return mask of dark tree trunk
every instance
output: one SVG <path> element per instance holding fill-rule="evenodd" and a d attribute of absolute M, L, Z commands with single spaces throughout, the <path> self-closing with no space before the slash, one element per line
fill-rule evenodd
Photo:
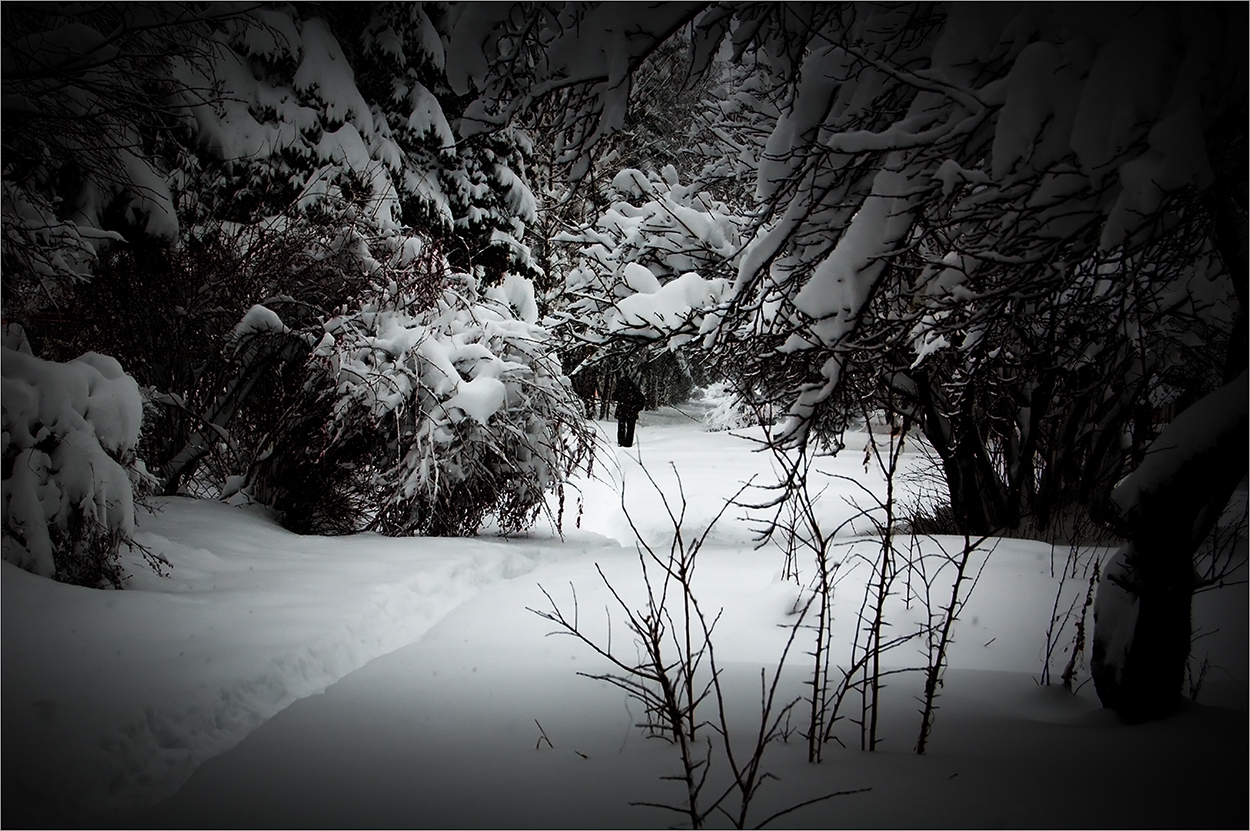
<path fill-rule="evenodd" d="M 941 459 L 952 515 L 959 524 L 960 531 L 975 535 L 987 534 L 1011 524 L 1007 510 L 1009 494 L 986 449 L 984 437 L 980 431 L 974 396 L 967 390 L 959 405 L 959 412 L 951 413 L 948 408 L 949 404 L 936 385 L 922 372 L 911 378 L 916 388 L 910 392 L 916 402 L 921 430 Z"/>
<path fill-rule="evenodd" d="M 1107 567 L 1096 601 L 1091 670 L 1100 701 L 1131 721 L 1167 717 L 1179 703 L 1191 638 L 1190 607 L 1195 584 L 1194 555 L 1224 509 L 1234 489 L 1245 474 L 1250 446 L 1247 437 L 1247 376 L 1244 372 L 1233 382 L 1206 396 L 1179 416 L 1153 443 L 1146 460 L 1111 496 L 1121 513 L 1128 540 Z"/>
<path fill-rule="evenodd" d="M 989 534 L 1009 523 L 1005 516 L 1002 484 L 986 457 L 979 438 L 974 431 L 964 431 L 950 450 L 950 455 L 943 460 L 949 491 L 952 512 L 962 531 L 975 535 Z"/>
<path fill-rule="evenodd" d="M 1188 408 L 1151 444 L 1141 465 L 1111 496 L 1123 515 L 1129 540 L 1110 563 L 1098 591 L 1091 668 L 1101 702 L 1132 721 L 1167 716 L 1179 701 L 1191 645 L 1191 600 L 1196 581 L 1193 558 L 1196 551 L 1218 519 L 1247 468 L 1250 440 L 1247 435 L 1250 386 L 1247 381 L 1247 261 L 1245 219 L 1244 150 L 1234 153 L 1237 176 L 1222 177 L 1241 191 L 1212 197 L 1211 211 L 1215 220 L 1216 244 L 1238 297 L 1239 308 L 1226 359 L 1225 385 Z"/>

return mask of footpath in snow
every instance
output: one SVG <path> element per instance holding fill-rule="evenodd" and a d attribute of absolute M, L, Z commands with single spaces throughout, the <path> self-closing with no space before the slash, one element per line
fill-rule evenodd
<path fill-rule="evenodd" d="M 259 511 L 205 500 L 158 500 L 156 515 L 142 516 L 138 541 L 170 560 L 169 577 L 158 577 L 136 560 L 127 591 L 93 591 L 40 579 L 6 563 L 2 565 L 4 824 L 76 824 L 149 805 L 172 794 L 203 761 L 227 749 L 293 701 L 316 693 L 372 659 L 418 640 L 446 614 L 489 583 L 530 572 L 542 559 L 570 554 L 577 549 L 525 540 L 475 539 L 391 539 L 370 534 L 341 538 L 300 537 L 283 530 Z"/>

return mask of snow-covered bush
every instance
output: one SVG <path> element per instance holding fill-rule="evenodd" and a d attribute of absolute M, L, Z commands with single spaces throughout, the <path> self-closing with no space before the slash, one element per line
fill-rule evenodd
<path fill-rule="evenodd" d="M 217 497 L 227 476 L 245 473 L 258 439 L 274 417 L 272 387 L 281 373 L 279 363 L 291 359 L 301 366 L 310 348 L 302 343 L 239 342 L 235 330 L 254 305 L 272 306 L 291 328 L 305 328 L 325 319 L 328 312 L 370 287 L 368 263 L 362 259 L 361 224 L 345 218 L 353 206 L 327 200 L 316 218 L 292 211 L 246 224 L 212 221 L 185 224 L 173 244 L 138 243 L 104 250 L 93 278 L 76 286 L 70 327 L 61 317 L 38 316 L 26 330 L 45 358 L 64 361 L 90 350 L 116 357 L 147 393 L 148 402 L 138 451 L 165 493 Z"/>
<path fill-rule="evenodd" d="M 546 331 L 538 325 L 532 286 L 526 279 L 509 275 L 501 285 L 479 293 L 475 279 L 461 273 L 444 278 L 427 272 L 402 285 L 393 278 L 354 307 L 323 323 L 310 360 L 300 409 L 305 417 L 292 419 L 265 450 L 252 476 L 252 492 L 279 510 L 286 525 L 300 530 L 341 531 L 362 525 L 386 534 L 472 535 L 492 516 L 504 532 L 528 527 L 544 507 L 546 491 L 558 489 L 591 448 L 579 403 L 551 350 Z M 444 281 L 432 298 L 428 293 L 431 279 Z"/>
<path fill-rule="evenodd" d="M 122 569 L 118 561 L 118 548 L 134 532 L 134 482 L 143 475 L 134 453 L 140 430 L 143 405 L 138 385 L 112 357 L 89 352 L 66 364 L 34 358 L 21 330 L 11 326 L 5 333 L 2 362 L 3 480 L 3 558 L 38 575 L 84 586 L 120 585 Z"/>
<path fill-rule="evenodd" d="M 304 361 L 313 345 L 289 337 L 229 342 L 232 330 L 255 304 L 273 310 L 293 331 L 306 332 L 343 307 L 357 307 L 397 251 L 419 243 L 486 283 L 499 284 L 509 274 L 534 274 L 524 236 L 537 210 L 525 171 L 532 144 L 518 127 L 467 136 L 459 129 L 465 97 L 448 87 L 445 50 L 457 16 L 439 4 L 370 4 L 364 11 L 315 6 L 202 7 L 154 4 L 141 7 L 31 7 L 6 18 L 5 65 L 14 64 L 18 98 L 30 104 L 6 121 L 4 189 L 4 319 L 22 323 L 42 355 L 62 362 L 87 350 L 114 355 L 150 393 L 140 451 L 167 492 L 218 497 L 231 477 L 247 473 L 265 440 L 327 405 L 301 393 Z"/>
<path fill-rule="evenodd" d="M 703 391 L 703 398 L 711 406 L 702 419 L 704 427 L 709 431 L 726 431 L 761 425 L 765 421 L 771 424 L 772 412 L 771 405 L 764 403 L 753 405 L 734 389 L 731 384 L 722 381 L 713 384 Z"/>
<path fill-rule="evenodd" d="M 728 298 L 734 260 L 741 247 L 745 220 L 694 185 L 680 185 L 676 170 L 669 166 L 658 175 L 646 175 L 636 170 L 622 170 L 613 181 L 614 203 L 592 224 L 558 238 L 560 242 L 580 244 L 578 265 L 566 276 L 566 292 L 572 300 L 559 318 L 578 330 L 579 337 L 593 342 L 626 341 L 661 344 L 671 349 L 696 340 L 714 328 L 719 320 L 715 310 Z"/>
<path fill-rule="evenodd" d="M 627 168 L 614 177 L 610 191 L 613 201 L 594 221 L 558 236 L 556 242 L 575 247 L 575 264 L 566 274 L 563 300 L 550 316 L 569 353 L 579 356 L 575 373 L 585 387 L 610 397 L 613 380 L 622 371 L 641 372 L 644 387 L 659 404 L 677 400 L 663 392 L 667 387 L 687 391 L 706 380 L 699 369 L 703 363 L 667 353 L 706 341 L 703 336 L 716 328 L 720 309 L 729 297 L 735 258 L 741 247 L 746 220 L 695 184 L 682 184 L 672 165 L 655 174 Z"/>

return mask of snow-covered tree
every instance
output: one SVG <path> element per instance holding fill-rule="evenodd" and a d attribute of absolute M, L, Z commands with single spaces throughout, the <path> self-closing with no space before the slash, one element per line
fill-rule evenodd
<path fill-rule="evenodd" d="M 406 226 L 439 243 L 459 268 L 482 268 L 497 280 L 505 271 L 524 272 L 532 268 L 523 239 L 525 222 L 533 219 L 533 198 L 525 181 L 526 136 L 512 128 L 470 138 L 459 136 L 460 104 L 449 88 L 444 69 L 449 10 L 436 4 L 371 4 L 366 15 L 342 6 L 260 9 L 216 31 L 213 62 L 186 66 L 181 79 L 189 89 L 207 86 L 221 92 L 212 102 L 188 105 L 200 159 L 221 177 L 212 187 L 212 215 L 237 221 L 278 212 L 291 203 L 310 211 L 327 195 L 361 203 L 382 232 L 395 233 Z"/>
<path fill-rule="evenodd" d="M 718 324 L 717 312 L 727 295 L 735 257 L 740 251 L 747 221 L 694 185 L 681 185 L 676 169 L 670 165 L 649 175 L 632 168 L 615 175 L 609 193 L 613 200 L 594 222 L 557 236 L 557 242 L 574 247 L 576 254 L 566 275 L 562 304 L 550 314 L 557 330 L 579 361 L 573 373 L 608 400 L 615 377 L 621 371 L 637 372 L 643 366 L 642 379 L 654 403 L 669 403 L 665 381 L 697 371 L 685 354 L 676 352 L 688 343 L 697 343 Z"/>
<path fill-rule="evenodd" d="M 1002 273 L 969 280 L 956 267 L 915 264 L 928 288 L 917 291 L 900 281 L 875 294 L 862 313 L 854 348 L 846 349 L 848 373 L 860 395 L 875 395 L 881 408 L 912 418 L 941 459 L 953 515 L 969 528 L 985 534 L 1006 527 L 1046 535 L 1060 530 L 1073 510 L 1098 513 L 1118 478 L 1142 457 L 1166 400 L 1185 406 L 1221 383 L 1221 361 L 1235 315 L 1235 296 L 1207 239 L 1197 233 L 1167 251 L 1147 251 L 1125 261 L 1115 254 L 1072 265 L 1067 283 L 1023 293 L 1001 283 Z M 946 270 L 945 278 L 923 272 Z M 995 296 L 1012 292 L 1008 303 Z"/>
<path fill-rule="evenodd" d="M 618 345 L 626 342 L 657 343 L 671 349 L 696 339 L 717 326 L 717 317 L 707 317 L 720 306 L 727 291 L 733 259 L 742 247 L 742 232 L 747 222 L 697 187 L 680 184 L 676 170 L 670 166 L 657 174 L 647 175 L 636 169 L 622 170 L 611 183 L 616 200 L 591 224 L 556 239 L 578 245 L 578 264 L 567 273 L 565 287 L 568 305 L 557 314 L 566 325 L 577 327 L 577 338 L 600 345 Z"/>
<path fill-rule="evenodd" d="M 705 101 L 717 77 L 716 73 L 691 74 L 689 42 L 680 32 L 646 57 L 631 77 L 629 104 L 621 126 L 586 149 L 585 160 L 558 151 L 556 142 L 548 140 L 535 141 L 531 172 L 532 183 L 539 195 L 537 221 L 533 224 L 535 253 L 545 273 L 543 311 L 560 305 L 563 298 L 563 277 L 572 266 L 571 246 L 558 240 L 562 234 L 592 223 L 617 198 L 611 185 L 620 170 L 637 169 L 649 176 L 671 166 L 686 180 L 704 163 L 702 157 L 690 149 L 708 114 Z M 564 124 L 573 94 L 564 89 L 535 102 L 522 116 L 527 130 L 533 136 L 551 136 Z M 584 175 L 573 180 L 569 175 L 575 164 L 587 160 Z"/>
<path fill-rule="evenodd" d="M 1245 44 L 1222 8 L 1117 7 L 1098 10 L 915 6 L 756 6 L 707 16 L 701 29 L 713 39 L 727 36 L 787 83 L 788 96 L 761 158 L 756 186 L 770 217 L 741 259 L 732 324 L 752 334 L 762 373 L 778 358 L 819 370 L 794 391 L 785 437 L 802 443 L 836 392 L 898 334 L 909 336 L 918 365 L 948 350 L 958 363 L 1005 366 L 999 358 L 1025 345 L 1020 316 L 1049 304 L 1080 316 L 1111 295 L 1120 312 L 1094 330 L 1109 337 L 1085 341 L 1091 383 L 1104 390 L 1130 372 L 1136 401 L 1151 389 L 1149 366 L 1133 365 L 1131 328 L 1167 311 L 1170 286 L 1200 258 L 1218 251 L 1215 276 L 1232 284 L 1218 295 L 1239 297 L 1238 317 L 1244 316 L 1244 158 L 1227 147 L 1243 147 L 1246 121 Z M 1128 557 L 1134 602 L 1101 607 L 1099 632 L 1135 632 L 1142 642 L 1135 673 L 1122 673 L 1124 652 L 1102 650 L 1099 688 L 1108 704 L 1129 711 L 1158 713 L 1177 694 L 1185 652 L 1156 650 L 1158 643 L 1188 641 L 1188 586 L 1171 578 L 1191 570 L 1194 551 L 1208 529 L 1180 509 L 1154 512 L 1152 520 L 1176 529 L 1167 546 L 1136 547 Z M 1245 465 L 1244 453 L 1229 452 L 1220 458 L 1238 474 L 1210 476 L 1192 501 L 1218 514 Z M 939 411 L 976 413 L 976 384 L 967 384 Z M 1071 423 L 1078 426 L 1110 402 L 1096 395 Z M 976 343 L 1005 319 L 1018 328 L 1009 337 Z M 1244 333 L 1229 346 L 1230 367 L 1245 363 Z M 1027 430 L 1031 395 L 1016 403 Z M 1072 295 L 1093 290 L 1088 308 Z M 873 308 L 891 308 L 893 317 L 873 316 Z M 1114 417 L 1105 439 L 1118 441 Z M 1121 616 L 1136 609 L 1133 625 Z"/>
<path fill-rule="evenodd" d="M 355 204 L 382 233 L 402 233 L 405 227 L 440 245 L 458 268 L 476 269 L 497 281 L 505 272 L 534 273 L 523 235 L 535 205 L 524 176 L 529 140 L 515 129 L 469 135 L 461 127 L 462 96 L 451 92 L 443 54 L 456 14 L 439 4 L 375 4 L 364 14 L 332 6 L 219 7 L 208 12 L 179 4 L 128 4 L 109 7 L 6 9 L 5 72 L 5 279 L 14 281 L 7 313 L 39 300 L 31 285 L 88 276 L 101 241 L 177 240 L 181 227 L 207 221 L 250 223 L 294 209 L 314 216 L 325 199 Z"/>
<path fill-rule="evenodd" d="M 323 328 L 331 318 L 358 321 L 359 338 L 370 338 L 387 282 L 405 268 L 419 280 L 385 301 L 395 315 L 426 316 L 444 294 L 448 265 L 488 292 L 499 286 L 517 303 L 525 298 L 524 277 L 538 274 L 523 238 L 535 207 L 525 176 L 530 141 L 520 129 L 464 130 L 464 73 L 448 75 L 447 55 L 465 9 L 438 4 L 392 4 L 353 8 L 330 5 L 199 7 L 160 3 L 5 12 L 5 317 L 30 323 L 31 339 L 64 359 L 85 349 L 115 351 L 145 389 L 148 418 L 141 444 L 166 492 L 220 493 L 278 463 L 266 441 L 280 428 L 269 405 L 280 400 L 313 408 L 285 415 L 298 424 L 321 418 L 324 395 L 296 395 L 307 386 L 320 393 L 335 382 L 309 371 L 310 344 L 296 334 Z M 479 515 L 440 519 L 425 506 L 378 525 L 392 531 L 472 532 L 487 513 L 511 529 L 532 521 L 547 488 L 557 487 L 570 460 L 560 444 L 578 425 L 554 427 L 565 386 L 532 311 L 473 296 L 455 309 L 488 322 L 472 337 L 459 317 L 443 328 L 426 319 L 427 349 L 469 339 L 507 370 L 508 405 L 493 422 L 479 406 L 479 421 L 456 419 L 454 453 L 405 499 L 444 500 L 451 483 L 472 481 Z M 337 460 L 368 466 L 375 444 L 364 443 Z M 336 527 L 355 527 L 372 506 L 351 505 L 358 513 Z M 411 269 L 418 251 L 431 268 Z M 447 443 L 425 442 L 424 450 L 441 452 Z"/>

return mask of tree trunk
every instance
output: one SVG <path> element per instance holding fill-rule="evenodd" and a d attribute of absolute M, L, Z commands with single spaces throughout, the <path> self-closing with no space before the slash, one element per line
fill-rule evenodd
<path fill-rule="evenodd" d="M 1002 483 L 987 461 L 980 439 L 971 431 L 966 431 L 956 442 L 949 456 L 943 460 L 952 512 L 961 531 L 975 535 L 990 534 L 1006 525 Z"/>
<path fill-rule="evenodd" d="M 1195 582 L 1193 556 L 1214 525 L 1246 470 L 1250 443 L 1247 438 L 1248 375 L 1244 370 L 1235 380 L 1196 402 L 1167 427 L 1152 445 L 1143 464 L 1118 486 L 1111 497 L 1123 520 L 1128 541 L 1114 556 L 1100 584 L 1094 611 L 1095 624 L 1091 658 L 1093 679 L 1101 702 L 1132 722 L 1169 716 L 1180 701 L 1191 636 L 1190 608 Z"/>
<path fill-rule="evenodd" d="M 912 378 L 914 389 L 909 391 L 916 401 L 921 431 L 941 459 L 951 511 L 962 532 L 978 535 L 991 533 L 1007 524 L 1007 491 L 990 458 L 979 428 L 974 396 L 967 394 L 959 403 L 959 412 L 949 412 L 949 403 L 928 376 L 922 373 Z"/>

